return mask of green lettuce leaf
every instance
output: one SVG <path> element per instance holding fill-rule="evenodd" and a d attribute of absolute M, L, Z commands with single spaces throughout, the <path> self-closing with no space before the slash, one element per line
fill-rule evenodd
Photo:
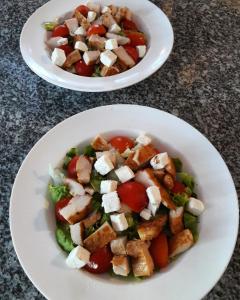
<path fill-rule="evenodd" d="M 178 158 L 172 158 L 174 164 L 177 172 L 181 172 L 182 170 L 182 163 L 180 159 Z"/>
<path fill-rule="evenodd" d="M 54 203 L 58 202 L 61 199 L 68 196 L 69 195 L 69 191 L 67 186 L 63 185 L 61 185 L 55 186 L 51 184 L 48 185 L 48 190 L 51 201 Z"/>
<path fill-rule="evenodd" d="M 189 200 L 189 198 L 187 194 L 185 193 L 181 193 L 183 194 L 174 194 L 172 197 L 173 202 L 178 206 L 185 206 L 186 204 Z"/>
<path fill-rule="evenodd" d="M 184 227 L 188 229 L 192 232 L 195 243 L 198 239 L 199 234 L 198 231 L 198 218 L 195 216 L 187 212 L 185 212 L 184 215 Z"/>
<path fill-rule="evenodd" d="M 79 151 L 78 148 L 71 148 L 67 153 L 64 159 L 63 168 L 66 169 L 67 169 L 69 163 L 74 156 L 79 155 Z"/>
<path fill-rule="evenodd" d="M 186 185 L 188 187 L 193 191 L 194 189 L 195 184 L 194 180 L 192 176 L 185 172 L 180 172 L 182 173 L 178 173 L 178 177 L 182 183 Z"/>
<path fill-rule="evenodd" d="M 61 248 L 68 253 L 74 248 L 74 246 L 73 242 L 71 238 L 69 225 L 67 224 L 57 224 L 56 233 L 56 239 Z"/>
<path fill-rule="evenodd" d="M 102 211 L 102 205 L 101 207 L 102 202 L 102 198 L 101 194 L 100 194 L 96 192 L 96 193 L 93 194 L 92 199 L 92 204 L 93 210 L 99 212 L 97 211 Z"/>
<path fill-rule="evenodd" d="M 55 22 L 46 22 L 42 24 L 44 25 L 42 26 L 46 29 L 45 30 L 49 31 L 53 31 L 53 29 L 59 24 Z"/>
<path fill-rule="evenodd" d="M 91 174 L 90 183 L 94 190 L 99 193 L 100 191 L 100 187 L 101 181 L 105 179 L 105 177 L 104 177 L 98 173 L 97 174 L 96 170 L 93 170 Z"/>
<path fill-rule="evenodd" d="M 91 157 L 95 157 L 96 156 L 96 152 L 91 145 L 88 145 L 84 148 L 83 153 L 85 155 Z"/>
<path fill-rule="evenodd" d="M 118 275 L 114 273 L 112 267 L 108 272 L 109 275 L 113 277 L 117 278 L 121 280 L 130 281 L 141 281 L 145 279 L 145 277 L 135 277 L 133 273 L 131 272 L 127 275 L 129 276 L 124 276 Z"/>

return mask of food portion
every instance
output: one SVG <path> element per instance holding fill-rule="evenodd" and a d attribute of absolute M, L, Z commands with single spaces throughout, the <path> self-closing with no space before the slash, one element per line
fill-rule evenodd
<path fill-rule="evenodd" d="M 49 197 L 54 204 L 57 227 L 56 232 L 56 239 L 61 248 L 69 254 L 66 261 L 68 267 L 78 269 L 82 268 L 89 272 L 97 274 L 108 272 L 112 275 L 124 278 L 143 278 L 151 276 L 154 272 L 166 267 L 173 259 L 193 246 L 198 241 L 198 225 L 199 217 L 204 210 L 204 205 L 194 192 L 195 182 L 193 177 L 182 170 L 182 163 L 180 159 L 171 157 L 169 153 L 163 152 L 155 147 L 151 137 L 145 134 L 140 134 L 136 139 L 124 136 L 117 136 L 108 140 L 100 135 L 96 136 L 89 145 L 81 149 L 73 148 L 66 154 L 61 168 L 53 169 L 50 165 L 49 172 L 52 181 L 49 185 Z"/>
<path fill-rule="evenodd" d="M 45 29 L 51 33 L 46 43 L 51 51 L 51 59 L 54 64 L 69 72 L 73 73 L 80 76 L 95 77 L 102 77 L 115 75 L 123 72 L 135 66 L 145 55 L 147 51 L 147 40 L 145 34 L 141 32 L 133 20 L 133 13 L 126 7 L 121 7 L 110 5 L 102 7 L 98 4 L 91 2 L 85 3 L 87 4 L 76 7 L 71 18 L 67 19 L 63 22 L 48 22 L 44 23 Z"/>

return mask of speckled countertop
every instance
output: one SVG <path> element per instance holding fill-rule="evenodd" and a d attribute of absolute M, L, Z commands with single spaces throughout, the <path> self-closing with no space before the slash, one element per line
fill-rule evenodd
<path fill-rule="evenodd" d="M 10 194 L 15 175 L 27 153 L 42 135 L 59 122 L 76 113 L 95 106 L 118 103 L 132 103 L 152 106 L 179 116 L 200 130 L 213 144 L 220 152 L 227 164 L 231 172 L 239 194 L 240 194 L 240 98 L 240 0 L 207 0 L 191 1 L 157 0 L 153 2 L 164 10 L 171 20 L 175 35 L 175 42 L 173 51 L 169 59 L 161 69 L 149 78 L 138 84 L 120 91 L 105 93 L 93 94 L 70 91 L 51 85 L 32 73 L 23 61 L 19 49 L 19 37 L 23 24 L 34 11 L 46 1 L 42 0 L 1 0 L 0 44 L 1 48 L 0 69 L 0 154 L 0 186 L 1 200 L 0 209 L 0 299 L 43 299 L 24 273 L 16 257 L 11 240 L 8 221 L 8 210 Z M 240 250 L 239 238 L 234 254 L 228 267 L 221 279 L 205 299 L 240 299 Z"/>

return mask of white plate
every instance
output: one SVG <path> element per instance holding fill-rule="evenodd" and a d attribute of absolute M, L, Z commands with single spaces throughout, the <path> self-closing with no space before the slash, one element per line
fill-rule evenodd
<path fill-rule="evenodd" d="M 137 23 L 143 32 L 147 34 L 148 46 L 149 48 L 145 57 L 141 62 L 131 69 L 118 75 L 102 78 L 91 78 L 78 76 L 65 71 L 51 63 L 49 52 L 46 48 L 45 43 L 47 36 L 46 32 L 41 25 L 45 22 L 54 20 L 58 17 L 62 16 L 71 11 L 82 2 L 78 0 L 51 0 L 35 11 L 25 24 L 22 31 L 20 39 L 20 47 L 22 55 L 26 63 L 31 69 L 35 73 L 50 83 L 73 90 L 95 92 L 115 90 L 132 85 L 148 77 L 160 68 L 169 56 L 173 45 L 173 33 L 171 25 L 165 14 L 156 6 L 148 0 L 134 1 L 136 0 L 105 0 L 101 1 L 102 5 L 108 5 L 113 3 L 116 5 L 129 7 L 133 12 Z"/>
<path fill-rule="evenodd" d="M 237 196 L 231 176 L 223 160 L 217 151 L 205 137 L 191 126 L 182 120 L 165 112 L 148 107 L 132 105 L 113 105 L 95 108 L 78 114 L 60 123 L 46 134 L 32 149 L 24 161 L 18 173 L 13 187 L 10 204 L 10 224 L 13 243 L 20 262 L 26 273 L 36 287 L 49 299 L 66 300 L 84 299 L 91 300 L 101 299 L 112 300 L 133 299 L 156 299 L 160 295 L 163 300 L 179 300 L 179 294 L 183 300 L 193 300 L 202 298 L 216 283 L 225 270 L 232 254 L 236 240 L 238 228 L 238 207 Z M 165 271 L 158 273 L 151 278 L 140 283 L 125 282 L 92 275 L 82 271 L 68 269 L 65 264 L 65 256 L 56 243 L 54 235 L 55 224 L 53 210 L 46 205 L 46 190 L 49 179 L 48 175 L 48 163 L 51 162 L 54 166 L 58 164 L 69 148 L 78 145 L 85 146 L 97 133 L 105 133 L 110 136 L 117 134 L 126 134 L 130 136 L 136 136 L 142 131 L 146 131 L 154 137 L 159 148 L 168 150 L 170 154 L 179 156 L 183 161 L 184 165 L 196 178 L 198 185 L 197 191 L 206 206 L 206 210 L 201 217 L 200 228 L 200 237 L 198 243 L 168 267 Z"/>

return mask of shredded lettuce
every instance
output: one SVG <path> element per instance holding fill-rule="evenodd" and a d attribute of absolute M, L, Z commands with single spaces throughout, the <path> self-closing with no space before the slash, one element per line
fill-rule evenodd
<path fill-rule="evenodd" d="M 76 148 L 71 148 L 67 153 L 64 159 L 63 168 L 66 169 L 67 169 L 69 163 L 74 156 L 79 155 L 79 150 Z"/>
<path fill-rule="evenodd" d="M 178 177 L 182 183 L 186 185 L 188 187 L 193 191 L 194 190 L 194 186 L 195 186 L 194 180 L 192 176 L 185 172 L 180 172 L 179 174 L 178 172 Z"/>
<path fill-rule="evenodd" d="M 189 198 L 187 194 L 185 193 L 181 193 L 183 194 L 174 194 L 172 198 L 173 202 L 178 206 L 185 206 L 186 204 L 189 200 Z"/>
<path fill-rule="evenodd" d="M 101 181 L 105 179 L 102 175 L 101 175 L 95 170 L 93 170 L 91 174 L 90 183 L 93 188 L 96 192 L 100 192 L 100 187 Z"/>
<path fill-rule="evenodd" d="M 102 198 L 100 194 L 98 193 L 94 193 L 92 197 L 92 207 L 94 211 L 98 211 L 97 212 L 102 210 L 102 205 L 101 207 L 102 199 Z"/>
<path fill-rule="evenodd" d="M 127 220 L 128 224 L 128 228 L 120 233 L 121 236 L 126 236 L 127 234 L 128 239 L 131 240 L 136 238 L 140 238 L 139 237 L 137 230 L 137 227 L 139 223 L 138 216 L 137 214 L 133 214 L 127 213 L 125 216 Z"/>
<path fill-rule="evenodd" d="M 65 185 L 61 185 L 55 186 L 51 184 L 48 185 L 48 190 L 50 197 L 51 201 L 54 203 L 58 202 L 61 199 L 69 195 L 69 191 L 67 186 Z"/>
<path fill-rule="evenodd" d="M 195 243 L 198 239 L 199 234 L 198 231 L 198 218 L 195 216 L 187 212 L 185 212 L 184 215 L 184 227 L 188 229 L 192 232 Z"/>
<path fill-rule="evenodd" d="M 100 66 L 98 64 L 95 68 L 95 70 L 93 74 L 92 73 L 92 77 L 102 77 L 101 74 Z"/>
<path fill-rule="evenodd" d="M 83 153 L 85 155 L 91 157 L 95 157 L 96 156 L 96 152 L 95 151 L 91 145 L 88 145 L 84 148 Z"/>
<path fill-rule="evenodd" d="M 172 158 L 174 164 L 177 172 L 181 172 L 182 170 L 182 163 L 180 159 L 178 158 Z"/>
<path fill-rule="evenodd" d="M 61 248 L 68 253 L 74 248 L 74 246 L 73 242 L 71 238 L 69 225 L 67 224 L 57 224 L 56 233 L 55 231 L 56 237 L 56 239 Z"/>
<path fill-rule="evenodd" d="M 96 229 L 94 225 L 91 226 L 87 228 L 86 227 L 84 232 L 85 234 L 85 238 L 86 238 L 91 235 L 91 234 L 95 232 Z"/>
<path fill-rule="evenodd" d="M 43 28 L 44 26 L 45 30 L 49 31 L 53 31 L 53 30 L 58 24 L 55 22 L 47 22 L 43 23 Z"/>

